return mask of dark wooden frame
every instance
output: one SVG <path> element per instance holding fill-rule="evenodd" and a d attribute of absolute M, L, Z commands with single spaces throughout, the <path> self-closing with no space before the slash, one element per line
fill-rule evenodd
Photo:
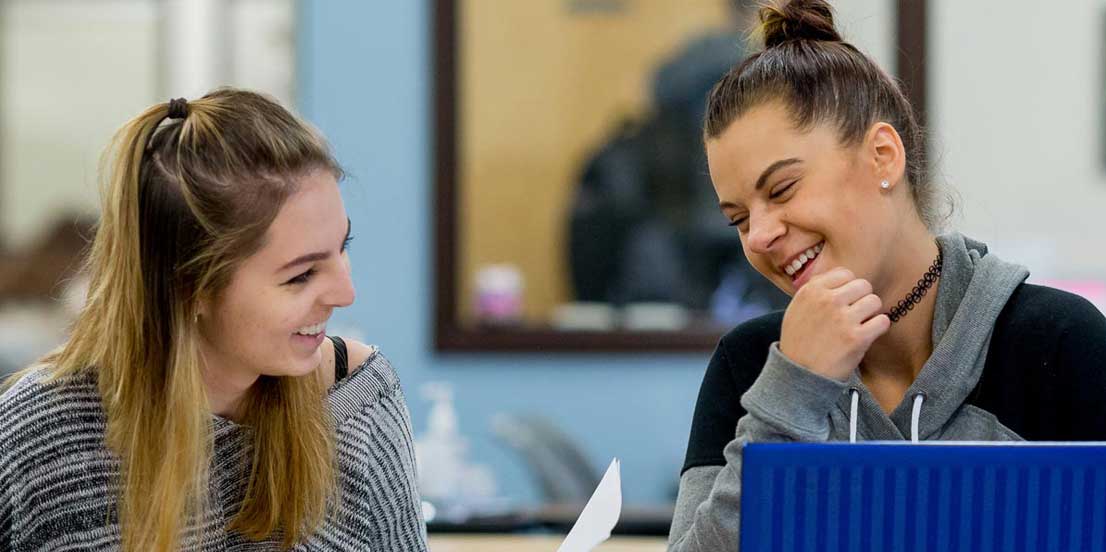
<path fill-rule="evenodd" d="M 434 0 L 432 65 L 434 69 L 434 155 L 436 170 L 435 217 L 435 277 L 436 295 L 434 319 L 434 343 L 437 351 L 504 352 L 553 351 L 583 352 L 710 351 L 720 338 L 717 333 L 689 332 L 642 332 L 621 330 L 608 332 L 511 329 L 495 330 L 464 328 L 457 321 L 457 286 L 455 237 L 460 235 L 458 228 L 456 164 L 458 157 L 457 131 L 458 123 L 456 81 L 458 75 L 457 48 L 457 6 L 455 0 Z M 924 125 L 926 106 L 926 32 L 927 0 L 897 0 L 896 20 L 897 24 L 896 73 L 903 83 L 906 93 L 916 110 L 920 122 Z"/>

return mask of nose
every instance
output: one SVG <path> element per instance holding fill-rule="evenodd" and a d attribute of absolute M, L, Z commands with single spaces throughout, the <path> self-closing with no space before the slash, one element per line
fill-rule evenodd
<path fill-rule="evenodd" d="M 328 289 L 320 299 L 329 307 L 344 307 L 348 306 L 354 302 L 356 294 L 352 280 L 352 276 L 348 260 L 343 259 L 340 266 L 336 271 Z"/>
<path fill-rule="evenodd" d="M 786 226 L 775 213 L 763 211 L 759 213 L 749 213 L 749 227 L 747 243 L 750 250 L 759 254 L 767 254 L 778 241 L 786 232 Z"/>

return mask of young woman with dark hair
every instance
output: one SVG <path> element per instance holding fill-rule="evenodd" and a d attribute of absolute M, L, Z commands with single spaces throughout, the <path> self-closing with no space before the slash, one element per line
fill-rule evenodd
<path fill-rule="evenodd" d="M 709 96 L 704 134 L 710 174 L 723 213 L 739 233 L 746 256 L 758 272 L 793 298 L 786 310 L 746 322 L 722 338 L 707 369 L 696 407 L 669 544 L 673 552 L 736 550 L 739 545 L 742 446 L 752 441 L 911 440 L 1106 440 L 1106 319 L 1092 304 L 1072 294 L 1026 283 L 1028 269 L 1000 260 L 981 243 L 954 232 L 940 233 L 943 201 L 926 173 L 922 135 L 899 85 L 865 55 L 841 39 L 834 25 L 830 6 L 823 0 L 797 0 L 761 9 L 760 18 L 766 49 L 745 59 L 719 81 Z"/>

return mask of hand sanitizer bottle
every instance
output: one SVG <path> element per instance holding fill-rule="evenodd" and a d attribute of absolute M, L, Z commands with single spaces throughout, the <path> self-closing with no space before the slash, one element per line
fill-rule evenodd
<path fill-rule="evenodd" d="M 452 390 L 448 384 L 440 382 L 431 382 L 424 385 L 421 389 L 423 396 L 432 401 L 433 405 L 430 411 L 427 430 L 417 439 L 415 445 L 420 491 L 424 499 L 432 503 L 439 514 L 446 518 L 452 509 L 456 506 L 463 474 L 466 443 L 459 433 L 456 411 L 454 407 Z"/>

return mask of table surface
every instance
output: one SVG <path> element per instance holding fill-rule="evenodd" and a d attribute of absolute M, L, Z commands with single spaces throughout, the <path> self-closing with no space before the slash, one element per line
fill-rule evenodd
<path fill-rule="evenodd" d="M 562 535 L 494 535 L 430 534 L 429 539 L 430 552 L 554 552 L 564 539 Z M 666 539 L 659 537 L 644 537 L 616 536 L 593 549 L 597 552 L 664 552 L 666 548 Z"/>

